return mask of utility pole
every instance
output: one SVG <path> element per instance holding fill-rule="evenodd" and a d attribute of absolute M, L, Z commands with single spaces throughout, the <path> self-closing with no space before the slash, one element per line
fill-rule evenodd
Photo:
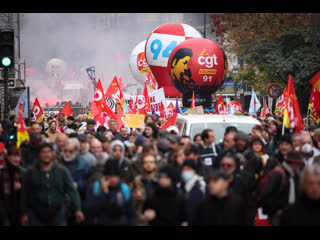
<path fill-rule="evenodd" d="M 4 69 L 3 67 L 4 79 L 4 119 L 8 119 L 9 115 L 9 110 L 8 105 L 9 107 L 8 100 L 8 69 L 6 66 Z"/>

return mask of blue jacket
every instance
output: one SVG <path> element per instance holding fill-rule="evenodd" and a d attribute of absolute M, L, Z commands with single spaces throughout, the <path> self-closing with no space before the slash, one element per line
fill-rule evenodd
<path fill-rule="evenodd" d="M 128 185 L 120 181 L 118 185 L 114 188 L 109 187 L 109 191 L 106 195 L 102 190 L 100 183 L 100 179 L 91 185 L 88 190 L 86 199 L 84 203 L 84 212 L 87 220 L 89 220 L 88 225 L 103 226 L 136 226 L 136 215 L 135 210 L 130 191 Z"/>
<path fill-rule="evenodd" d="M 64 166 L 69 170 L 72 176 L 74 181 L 77 183 L 79 192 L 82 200 L 83 199 L 84 199 L 88 183 L 88 174 L 90 166 L 89 165 L 82 157 L 78 154 L 75 160 L 76 161 L 69 162 L 65 162 L 62 157 Z"/>

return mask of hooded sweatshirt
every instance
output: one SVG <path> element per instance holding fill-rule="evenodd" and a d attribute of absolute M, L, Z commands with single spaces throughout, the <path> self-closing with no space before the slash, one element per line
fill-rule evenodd
<path fill-rule="evenodd" d="M 110 152 L 110 156 L 109 160 L 111 159 L 115 159 L 113 153 L 113 149 L 114 151 L 115 146 L 121 146 L 122 150 L 121 158 L 116 160 L 120 161 L 119 162 L 120 170 L 120 178 L 124 179 L 125 176 L 128 170 L 129 161 L 130 160 L 125 157 L 125 147 L 122 141 L 118 140 L 116 140 L 112 142 L 110 147 L 111 151 Z"/>

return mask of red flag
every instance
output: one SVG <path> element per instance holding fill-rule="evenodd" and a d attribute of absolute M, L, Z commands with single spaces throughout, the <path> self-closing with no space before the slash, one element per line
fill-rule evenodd
<path fill-rule="evenodd" d="M 97 106 L 93 107 L 92 105 L 92 116 L 97 122 L 96 126 L 102 125 L 106 127 L 108 127 L 108 123 L 110 119 L 112 119 L 116 120 L 118 118 L 117 117 L 107 104 L 104 96 L 103 91 L 102 85 L 100 80 L 100 78 L 95 92 L 93 102 L 93 106 L 94 104 Z M 94 114 L 95 111 L 95 116 Z"/>
<path fill-rule="evenodd" d="M 172 117 L 167 120 L 161 127 L 161 129 L 166 129 L 171 126 L 174 126 L 176 119 L 178 115 L 176 112 Z"/>
<path fill-rule="evenodd" d="M 261 113 L 261 117 L 266 117 L 266 114 L 270 113 L 269 112 L 268 105 L 267 107 L 266 99 L 264 99 L 264 107 L 262 112 Z"/>
<path fill-rule="evenodd" d="M 133 113 L 134 109 L 135 104 L 134 106 L 132 98 L 131 96 L 130 99 L 129 104 L 128 113 Z"/>
<path fill-rule="evenodd" d="M 319 98 L 319 94 L 318 90 L 314 87 L 313 86 L 311 92 L 310 96 L 308 108 L 310 111 L 310 116 L 315 120 L 318 125 L 319 122 L 319 115 L 320 105 Z"/>
<path fill-rule="evenodd" d="M 309 81 L 320 93 L 320 71 L 316 73 Z"/>
<path fill-rule="evenodd" d="M 18 117 L 17 134 L 17 141 L 16 146 L 19 148 L 22 142 L 23 143 L 25 141 L 29 141 L 29 135 L 27 130 L 26 129 L 25 124 L 23 119 L 22 108 L 21 102 L 19 102 L 19 112 Z"/>
<path fill-rule="evenodd" d="M 189 108 L 194 108 L 195 106 L 195 101 L 194 90 L 193 92 L 192 98 L 191 107 Z"/>
<path fill-rule="evenodd" d="M 172 117 L 175 111 L 175 108 L 172 102 L 169 102 L 171 103 L 167 106 L 168 116 L 169 118 Z"/>
<path fill-rule="evenodd" d="M 282 116 L 283 113 L 285 108 L 285 101 L 287 94 L 287 86 L 286 86 L 283 93 L 279 99 L 278 103 L 274 112 L 277 115 Z"/>
<path fill-rule="evenodd" d="M 150 89 L 152 90 L 156 90 L 158 87 L 157 83 L 150 71 L 147 69 L 146 71 L 146 75 L 145 82 L 148 86 L 149 84 Z"/>
<path fill-rule="evenodd" d="M 149 97 L 146 82 L 145 85 L 143 95 L 143 106 L 140 108 L 139 113 L 139 114 L 143 114 L 146 115 L 151 109 L 150 101 Z"/>
<path fill-rule="evenodd" d="M 139 95 L 137 90 L 137 93 L 134 107 L 132 113 L 138 113 L 138 97 Z"/>
<path fill-rule="evenodd" d="M 161 100 L 160 111 L 160 117 L 165 118 L 166 118 L 166 113 L 164 105 L 162 101 Z"/>
<path fill-rule="evenodd" d="M 242 106 L 242 104 L 241 104 L 235 100 L 234 101 L 230 101 L 231 104 L 235 111 L 235 113 L 243 113 Z"/>
<path fill-rule="evenodd" d="M 37 96 L 34 102 L 32 111 L 34 115 L 32 121 L 41 122 L 43 120 L 44 114 L 39 102 L 37 98 Z"/>
<path fill-rule="evenodd" d="M 227 107 L 224 105 L 223 100 L 221 92 L 217 103 L 216 106 L 214 114 L 225 115 L 229 114 L 228 113 Z"/>
<path fill-rule="evenodd" d="M 59 114 L 62 113 L 64 114 L 66 120 L 69 116 L 73 116 L 73 113 L 71 107 L 70 102 L 67 102 L 63 109 L 61 110 Z M 58 116 L 59 118 L 59 115 Z"/>
<path fill-rule="evenodd" d="M 294 87 L 293 80 L 291 75 L 289 75 L 287 94 L 285 101 L 284 119 L 283 121 L 285 126 L 288 127 L 294 128 L 296 132 L 301 132 L 299 131 L 303 130 L 303 125 L 299 106 Z"/>
<path fill-rule="evenodd" d="M 119 86 L 119 84 L 116 76 L 115 76 L 108 89 L 105 94 L 105 96 L 110 98 L 116 101 L 117 104 L 120 104 L 121 108 L 123 108 L 125 104 L 122 91 L 121 90 Z"/>
<path fill-rule="evenodd" d="M 120 108 L 118 104 L 117 105 L 117 114 L 116 116 L 117 120 L 116 118 L 118 128 L 117 130 L 119 131 L 121 127 L 122 126 L 126 123 L 125 122 L 123 116 L 123 112 L 121 108 Z"/>

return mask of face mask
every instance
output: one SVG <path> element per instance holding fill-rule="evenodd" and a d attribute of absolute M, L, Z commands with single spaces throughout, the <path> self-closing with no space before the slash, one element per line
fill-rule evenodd
<path fill-rule="evenodd" d="M 193 179 L 191 178 L 195 175 L 191 172 L 182 172 L 182 177 L 183 181 L 187 182 L 191 179 Z"/>

